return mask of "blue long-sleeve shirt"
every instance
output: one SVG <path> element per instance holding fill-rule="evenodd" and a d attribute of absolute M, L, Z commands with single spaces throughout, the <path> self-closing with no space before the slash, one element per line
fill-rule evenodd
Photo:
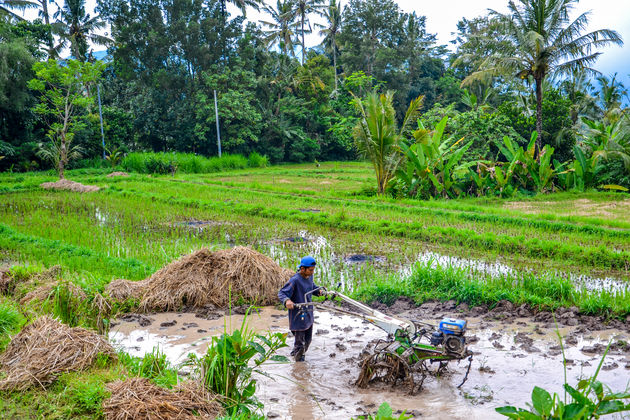
<path fill-rule="evenodd" d="M 312 294 L 308 295 L 305 300 L 305 294 L 319 287 L 313 282 L 313 276 L 306 278 L 302 277 L 298 272 L 290 278 L 286 284 L 282 287 L 278 293 L 278 297 L 283 304 L 289 299 L 295 303 L 306 303 L 312 301 Z M 289 310 L 289 326 L 291 331 L 302 331 L 306 330 L 312 326 L 314 321 L 312 307 L 308 307 L 303 310 L 303 317 L 297 308 Z"/>

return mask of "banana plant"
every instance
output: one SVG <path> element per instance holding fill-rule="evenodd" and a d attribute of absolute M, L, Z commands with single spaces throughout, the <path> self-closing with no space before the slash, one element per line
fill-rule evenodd
<path fill-rule="evenodd" d="M 504 174 L 500 169 L 498 175 L 495 170 L 495 177 L 497 177 L 497 182 L 508 181 L 507 176 L 518 179 L 521 188 L 528 190 L 534 190 L 540 193 L 553 188 L 553 180 L 556 175 L 556 171 L 552 163 L 552 157 L 555 149 L 546 144 L 536 156 L 536 148 L 537 132 L 533 132 L 527 148 L 517 147 L 516 143 L 508 137 L 504 137 L 503 144 L 497 143 L 498 148 L 509 163 L 508 168 L 509 173 Z"/>
<path fill-rule="evenodd" d="M 472 141 L 460 147 L 463 138 L 454 142 L 452 138 L 444 139 L 444 132 L 448 118 L 444 117 L 435 128 L 432 133 L 423 126 L 422 121 L 418 121 L 418 129 L 413 132 L 414 143 L 410 144 L 402 140 L 399 145 L 406 159 L 406 165 L 400 167 L 396 173 L 399 180 L 405 187 L 406 194 L 412 196 L 420 195 L 425 196 L 434 196 L 451 197 L 461 195 L 463 191 L 459 181 L 470 166 L 477 164 L 477 162 L 459 163 L 470 146 Z"/>

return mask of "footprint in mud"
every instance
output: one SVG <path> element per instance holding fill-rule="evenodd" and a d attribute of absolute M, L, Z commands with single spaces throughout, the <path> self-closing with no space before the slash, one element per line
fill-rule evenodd
<path fill-rule="evenodd" d="M 497 348 L 498 349 L 502 349 L 505 347 L 497 341 L 493 341 L 492 343 L 493 347 Z"/>
<path fill-rule="evenodd" d="M 619 367 L 619 365 L 615 362 L 610 362 L 612 363 L 607 363 L 603 365 L 601 369 L 605 371 L 608 371 L 613 370 Z"/>
<path fill-rule="evenodd" d="M 347 349 L 347 348 L 344 344 L 340 343 L 336 343 L 336 348 L 340 351 L 346 351 Z"/>
<path fill-rule="evenodd" d="M 145 327 L 151 325 L 154 320 L 154 319 L 144 315 L 129 313 L 131 314 L 125 314 L 118 319 L 129 322 L 134 322 L 134 321 L 138 322 L 141 327 Z"/>
<path fill-rule="evenodd" d="M 173 321 L 162 322 L 159 326 L 164 328 L 167 327 L 171 327 L 177 324 L 177 321 L 175 320 L 171 320 Z"/>
<path fill-rule="evenodd" d="M 328 334 L 329 332 L 328 330 L 324 329 L 320 329 L 316 330 L 315 334 L 318 335 Z"/>
<path fill-rule="evenodd" d="M 489 340 L 496 340 L 500 338 L 502 336 L 496 332 L 494 332 L 490 335 Z"/>
<path fill-rule="evenodd" d="M 478 370 L 481 372 L 486 373 L 492 374 L 496 373 L 493 369 L 488 366 L 480 366 Z"/>

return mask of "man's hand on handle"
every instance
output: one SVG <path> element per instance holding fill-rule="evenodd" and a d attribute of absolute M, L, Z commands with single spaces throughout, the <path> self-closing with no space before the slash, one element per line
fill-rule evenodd
<path fill-rule="evenodd" d="M 293 309 L 294 307 L 294 303 L 291 299 L 287 299 L 285 302 L 285 307 L 288 309 Z"/>

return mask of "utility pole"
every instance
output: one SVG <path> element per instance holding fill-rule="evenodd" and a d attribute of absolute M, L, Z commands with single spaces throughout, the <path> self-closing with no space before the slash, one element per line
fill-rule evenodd
<path fill-rule="evenodd" d="M 216 120 L 217 136 L 218 152 L 218 156 L 221 157 L 221 145 L 220 132 L 219 121 L 218 110 L 217 99 L 216 90 L 213 90 L 214 94 L 215 114 Z"/>
<path fill-rule="evenodd" d="M 104 136 L 103 123 L 102 111 L 101 106 L 100 90 L 100 86 L 101 85 L 97 84 L 97 93 L 99 109 L 100 124 L 101 136 L 102 138 L 103 156 L 104 161 L 106 158 L 106 152 Z"/>

